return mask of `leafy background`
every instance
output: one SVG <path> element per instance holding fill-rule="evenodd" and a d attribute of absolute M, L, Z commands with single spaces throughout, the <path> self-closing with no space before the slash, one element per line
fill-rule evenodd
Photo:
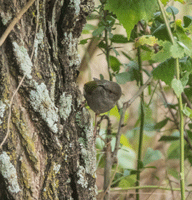
<path fill-rule="evenodd" d="M 123 92 L 119 105 L 121 107 L 123 103 L 131 98 L 139 88 L 140 77 L 139 75 L 138 56 L 142 61 L 144 83 L 152 73 L 154 78 L 153 82 L 145 89 L 143 106 L 145 114 L 144 132 L 142 154 L 140 185 L 154 185 L 168 187 L 179 187 L 180 149 L 179 136 L 179 132 L 173 116 L 179 121 L 177 98 L 183 91 L 190 103 L 192 99 L 192 59 L 191 61 L 192 47 L 191 37 L 192 29 L 192 15 L 190 2 L 186 1 L 174 1 L 162 0 L 170 26 L 176 42 L 172 44 L 156 0 L 141 0 L 137 1 L 119 0 L 110 0 L 106 1 L 97 2 L 95 11 L 88 18 L 88 22 L 83 31 L 79 46 L 79 49 L 82 59 L 78 81 L 81 91 L 85 82 L 92 80 L 92 77 L 110 79 L 117 82 L 121 85 Z M 118 152 L 118 165 L 113 165 L 113 173 L 118 168 L 111 185 L 112 188 L 126 188 L 135 186 L 137 169 L 137 159 L 139 140 L 139 134 L 141 118 L 140 103 L 139 97 L 129 108 L 126 113 L 120 141 L 120 149 Z M 103 122 L 96 142 L 97 152 L 97 184 L 99 189 L 103 188 L 104 147 L 105 145 L 103 141 L 106 137 L 106 123 Z M 140 199 L 180 199 L 180 192 L 160 190 L 140 190 L 141 194 Z M 187 189 L 191 189 L 191 150 L 186 142 L 185 144 L 185 184 Z M 185 117 L 185 131 L 188 133 L 189 141 L 192 139 L 191 124 L 192 110 L 188 105 L 186 100 L 183 96 L 184 113 Z M 113 150 L 115 143 L 115 136 L 120 116 L 117 106 L 110 111 L 109 115 L 112 122 L 112 129 L 113 131 L 111 144 Z M 111 199 L 124 198 L 131 198 L 130 193 L 124 194 L 120 192 L 116 192 L 112 194 Z M 175 76 L 175 59 L 179 59 L 181 79 L 177 80 Z M 110 54 L 107 63 L 106 54 L 107 45 L 110 46 Z M 106 29 L 108 32 L 108 44 L 106 42 L 104 35 Z M 192 199 L 191 193 L 186 193 L 187 199 Z M 102 15 L 106 10 L 110 10 L 106 15 Z M 94 115 L 91 110 L 90 112 L 94 119 Z M 138 47 L 140 50 L 140 55 L 138 55 Z M 110 62 L 110 70 L 108 67 L 108 62 Z"/>

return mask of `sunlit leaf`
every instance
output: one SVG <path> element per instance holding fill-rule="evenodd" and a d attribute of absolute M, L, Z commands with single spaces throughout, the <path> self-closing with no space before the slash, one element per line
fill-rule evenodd
<path fill-rule="evenodd" d="M 136 48 L 137 47 L 141 45 L 145 45 L 154 46 L 158 41 L 158 39 L 153 36 L 149 36 L 145 35 L 141 37 L 137 40 L 136 44 Z"/>
<path fill-rule="evenodd" d="M 136 158 L 136 154 L 135 153 L 132 149 L 125 146 L 124 146 L 120 149 L 119 149 L 118 154 L 117 158 L 118 156 L 119 167 L 123 168 L 134 169 L 135 165 Z"/>
<path fill-rule="evenodd" d="M 117 18 L 123 25 L 126 30 L 128 39 L 130 38 L 131 32 L 135 25 L 136 24 L 141 20 L 148 20 L 152 18 L 153 17 L 153 13 L 158 9 L 158 5 L 156 0 L 131 0 L 133 1 L 127 0 L 108 0 L 106 5 L 104 9 L 109 10 L 116 14 Z"/>
<path fill-rule="evenodd" d="M 125 135 L 121 135 L 120 141 L 120 145 L 121 144 L 127 147 L 130 147 L 130 145 Z"/>

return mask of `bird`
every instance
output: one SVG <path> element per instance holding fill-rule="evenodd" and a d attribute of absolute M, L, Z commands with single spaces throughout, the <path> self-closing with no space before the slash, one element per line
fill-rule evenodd
<path fill-rule="evenodd" d="M 116 82 L 105 80 L 100 80 L 96 78 L 92 78 L 95 80 L 85 83 L 84 88 L 84 96 L 90 109 L 94 111 L 97 115 L 107 112 L 113 108 L 118 100 L 120 99 L 122 93 L 121 88 Z"/>
<path fill-rule="evenodd" d="M 100 114 L 107 112 L 113 108 L 118 100 L 120 99 L 122 93 L 121 88 L 116 82 L 105 80 L 100 80 L 96 78 L 92 78 L 95 80 L 85 83 L 83 91 L 85 99 L 86 99 L 88 105 L 95 113 L 95 127 L 93 133 L 95 139 L 96 139 L 97 133 L 97 116 Z"/>

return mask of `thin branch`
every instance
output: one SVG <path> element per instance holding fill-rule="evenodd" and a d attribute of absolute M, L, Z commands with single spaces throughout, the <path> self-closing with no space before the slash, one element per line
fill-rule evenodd
<path fill-rule="evenodd" d="M 174 196 L 173 185 L 172 187 L 171 181 L 168 174 L 167 170 L 166 169 L 166 174 L 170 188 L 171 189 L 172 197 L 173 200 L 175 199 Z"/>
<path fill-rule="evenodd" d="M 105 192 L 104 198 L 105 200 L 109 200 L 110 199 L 110 195 L 109 191 L 110 185 L 111 171 L 113 163 L 112 157 L 111 146 L 111 123 L 108 116 L 106 117 L 108 118 L 106 118 L 108 122 L 107 129 L 107 136 L 105 140 L 105 147 L 106 145 L 105 154 L 105 158 L 104 175 L 104 184 L 103 188 Z"/>
<path fill-rule="evenodd" d="M 29 9 L 34 2 L 36 0 L 30 0 L 21 10 L 18 14 L 9 25 L 3 34 L 0 39 L 0 46 L 2 46 L 2 45 L 6 39 L 9 34 L 13 29 L 16 24 L 17 22 L 18 24 L 18 22 L 26 11 Z"/>
<path fill-rule="evenodd" d="M 103 199 L 106 193 L 109 189 L 114 178 L 116 174 L 118 167 L 118 161 L 114 172 L 112 178 L 111 176 L 110 182 L 107 188 L 104 192 L 100 198 L 101 199 Z"/>
<path fill-rule="evenodd" d="M 144 107 L 144 91 L 142 91 L 140 98 L 140 122 L 139 139 L 138 151 L 137 160 L 137 171 L 136 186 L 139 186 L 140 184 L 140 171 L 142 159 L 142 151 L 143 143 L 144 125 L 145 116 Z M 141 88 L 143 85 L 143 79 L 142 68 L 141 51 L 140 47 L 137 48 L 138 61 L 139 71 L 140 71 L 139 76 L 139 81 Z M 139 200 L 140 198 L 139 190 L 137 188 L 136 190 L 136 199 Z"/>
<path fill-rule="evenodd" d="M 170 188 L 161 186 L 151 185 L 147 185 L 143 186 L 134 187 L 122 188 L 114 188 L 110 189 L 111 192 L 124 191 L 139 189 L 148 189 L 146 190 L 151 189 L 156 189 L 167 190 L 171 191 L 171 190 L 175 191 L 179 191 L 182 189 L 178 188 Z M 191 192 L 191 191 L 186 189 L 185 191 L 187 192 Z M 104 190 L 100 190 L 100 191 L 97 192 L 99 193 L 104 192 L 102 191 Z"/>

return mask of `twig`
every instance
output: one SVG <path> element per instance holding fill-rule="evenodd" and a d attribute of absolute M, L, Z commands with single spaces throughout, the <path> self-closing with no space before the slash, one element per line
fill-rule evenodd
<path fill-rule="evenodd" d="M 173 189 L 166 187 L 162 186 L 150 185 L 146 185 L 144 186 L 133 187 L 121 188 L 114 188 L 110 189 L 111 192 L 124 191 L 139 189 L 148 189 L 146 190 L 151 189 L 155 189 L 168 190 L 179 191 L 182 189 L 178 188 L 171 188 Z M 101 190 L 99 191 L 97 192 L 99 193 L 104 192 Z M 186 192 L 190 192 L 190 191 L 186 189 Z"/>
<path fill-rule="evenodd" d="M 118 167 L 118 161 L 114 172 L 112 178 L 111 176 L 110 182 L 107 188 L 104 192 L 102 196 L 101 195 L 100 199 L 103 199 L 106 193 L 109 189 L 114 178 L 116 174 Z"/>
<path fill-rule="evenodd" d="M 101 119 L 97 122 L 96 127 L 99 127 L 99 130 L 98 128 L 97 132 L 100 132 L 100 125 L 103 120 L 105 119 L 109 122 L 107 123 L 110 123 L 110 119 L 107 115 L 103 115 L 99 118 Z"/>
<path fill-rule="evenodd" d="M 166 169 L 166 174 L 170 188 L 171 189 L 172 197 L 173 200 L 175 199 L 174 196 L 173 186 L 172 186 L 170 178 L 169 178 L 167 170 Z"/>
<path fill-rule="evenodd" d="M 103 186 L 105 193 L 104 198 L 105 200 L 109 200 L 110 199 L 110 195 L 109 190 L 110 185 L 111 171 L 113 163 L 112 157 L 111 144 L 111 124 L 110 120 L 106 120 L 108 121 L 107 130 L 107 136 L 105 140 L 105 147 L 106 145 L 105 154 L 105 159 L 104 176 L 104 186 Z"/>
<path fill-rule="evenodd" d="M 140 123 L 139 138 L 139 142 L 137 156 L 137 165 L 136 182 L 136 186 L 139 186 L 140 184 L 140 168 L 143 168 L 141 167 L 142 157 L 143 140 L 144 130 L 145 113 L 144 110 L 144 90 L 141 94 L 140 99 Z M 139 74 L 139 81 L 141 88 L 143 85 L 143 78 L 142 67 L 141 50 L 139 46 L 137 49 L 138 64 L 140 73 Z M 139 200 L 140 198 L 139 190 L 137 188 L 136 190 L 136 200 Z M 137 32 L 138 36 L 140 35 Z"/>
<path fill-rule="evenodd" d="M 13 20 L 9 25 L 3 34 L 0 39 L 0 46 L 2 46 L 2 45 L 11 31 L 12 31 L 17 22 L 20 20 L 23 15 L 30 7 L 34 2 L 36 0 L 30 0 L 21 10 L 19 13 Z"/>

